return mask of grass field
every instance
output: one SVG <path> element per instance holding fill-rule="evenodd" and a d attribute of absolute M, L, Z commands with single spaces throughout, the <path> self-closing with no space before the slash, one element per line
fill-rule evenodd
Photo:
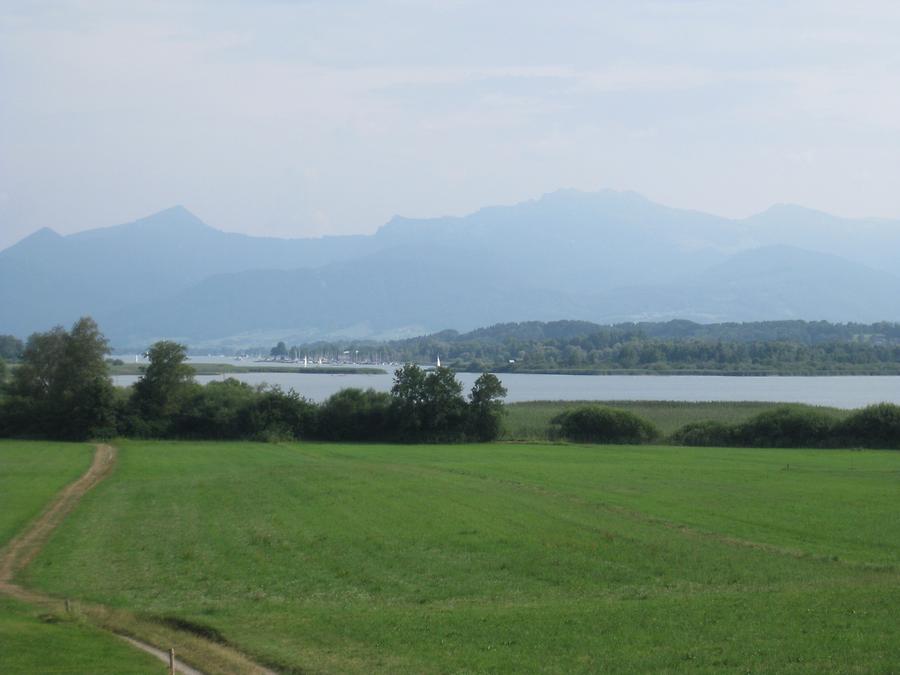
<path fill-rule="evenodd" d="M 136 651 L 116 638 L 59 612 L 31 606 L 0 595 L 0 673 L 75 673 L 158 674 L 162 671 L 160 663 L 147 655 Z M 93 447 L 86 445 L 35 442 L 0 441 L 0 548 L 44 508 L 59 490 L 83 473 L 90 463 Z"/>
<path fill-rule="evenodd" d="M 133 675 L 162 675 L 166 670 L 164 664 L 150 656 L 136 650 L 115 637 L 77 620 L 71 619 L 62 613 L 46 612 L 16 601 L 0 596 L 0 672 L 24 675 L 32 674 Z"/>
<path fill-rule="evenodd" d="M 567 409 L 583 405 L 594 404 L 619 408 L 630 411 L 653 423 L 663 434 L 668 435 L 687 423 L 709 420 L 725 423 L 736 423 L 744 421 L 759 413 L 782 404 L 766 402 L 692 402 L 670 401 L 530 401 L 505 405 L 507 412 L 505 439 L 510 440 L 546 440 L 550 421 L 554 416 Z M 840 419 L 851 411 L 834 408 L 820 408 Z"/>
<path fill-rule="evenodd" d="M 900 452 L 707 449 L 519 444 L 427 446 L 123 442 L 117 471 L 87 496 L 24 575 L 25 582 L 55 594 L 92 600 L 193 626 L 286 671 L 352 672 L 893 672 L 900 661 L 900 572 Z"/>
<path fill-rule="evenodd" d="M 36 516 L 43 508 L 64 486 L 78 477 L 89 467 L 94 448 L 87 444 L 74 444 L 43 442 L 29 442 L 0 440 L 0 548 L 30 520 Z"/>

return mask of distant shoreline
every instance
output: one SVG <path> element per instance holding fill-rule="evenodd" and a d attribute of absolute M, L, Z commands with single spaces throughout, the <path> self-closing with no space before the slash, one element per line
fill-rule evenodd
<path fill-rule="evenodd" d="M 728 377 L 835 377 L 839 376 L 870 377 L 880 376 L 893 377 L 900 376 L 900 367 L 888 370 L 873 370 L 869 369 L 849 370 L 818 370 L 778 371 L 772 370 L 758 371 L 687 369 L 658 370 L 648 369 L 618 369 L 596 370 L 570 369 L 493 369 L 489 371 L 500 374 L 547 375 L 610 376 L 703 376 Z M 456 372 L 476 372 L 465 369 L 461 369 Z"/>
<path fill-rule="evenodd" d="M 260 373 L 320 374 L 341 374 L 374 375 L 388 374 L 383 368 L 372 367 L 315 366 L 310 367 L 272 366 L 238 366 L 230 364 L 187 362 L 194 370 L 196 375 L 214 375 Z M 109 369 L 110 375 L 141 375 L 147 364 L 141 363 L 125 363 L 120 365 L 111 363 Z"/>
<path fill-rule="evenodd" d="M 490 368 L 486 371 L 498 374 L 537 375 L 618 376 L 662 376 L 666 377 L 689 376 L 731 377 L 871 377 L 900 377 L 900 364 L 897 368 L 879 370 L 867 369 L 779 371 L 775 370 L 748 371 L 744 370 L 679 369 L 664 370 L 650 369 L 612 369 L 598 370 L 576 369 L 521 369 Z M 346 374 L 377 375 L 388 374 L 390 370 L 371 366 L 297 366 L 283 365 L 245 366 L 222 363 L 189 362 L 196 375 L 216 375 L 246 373 Z M 140 363 L 126 363 L 119 365 L 110 365 L 110 375 L 141 375 L 146 364 Z M 450 368 L 459 373 L 479 373 L 485 371 L 466 368 L 456 368 L 450 363 Z"/>

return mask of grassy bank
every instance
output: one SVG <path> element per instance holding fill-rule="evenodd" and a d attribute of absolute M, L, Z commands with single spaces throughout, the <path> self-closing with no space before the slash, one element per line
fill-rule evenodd
<path fill-rule="evenodd" d="M 28 582 L 59 595 L 89 599 L 190 625 L 286 670 L 340 672 L 585 672 L 603 670 L 618 672 L 889 672 L 900 659 L 900 630 L 894 616 L 900 600 L 900 533 L 897 453 L 799 450 L 761 450 L 513 444 L 434 446 L 125 442 L 117 471 L 88 495 L 26 573 Z"/>
<path fill-rule="evenodd" d="M 743 422 L 762 412 L 783 404 L 764 402 L 698 402 L 664 401 L 532 401 L 507 404 L 506 431 L 504 437 L 509 440 L 546 440 L 548 427 L 552 418 L 565 410 L 593 403 L 627 410 L 651 422 L 664 434 L 668 435 L 689 422 L 710 421 L 732 424 Z M 820 408 L 840 420 L 851 411 L 834 408 Z"/>

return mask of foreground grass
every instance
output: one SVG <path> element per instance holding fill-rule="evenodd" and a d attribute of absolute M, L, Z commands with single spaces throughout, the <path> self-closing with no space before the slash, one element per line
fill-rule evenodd
<path fill-rule="evenodd" d="M 764 411 L 783 404 L 767 402 L 717 402 L 647 401 L 530 401 L 505 405 L 507 412 L 505 438 L 509 440 L 546 440 L 551 419 L 564 410 L 588 404 L 608 406 L 627 410 L 653 423 L 663 434 L 668 435 L 689 422 L 714 421 L 729 424 L 740 423 Z M 833 408 L 819 408 L 839 419 L 847 415 L 850 411 Z M 810 407 L 799 404 L 787 404 L 799 407 Z"/>
<path fill-rule="evenodd" d="M 516 445 L 434 446 L 292 445 L 122 442 L 119 470 L 88 495 L 26 574 L 28 582 L 54 593 L 93 600 L 184 625 L 230 643 L 283 670 L 346 672 L 649 671 L 890 672 L 900 660 L 900 630 L 894 617 L 900 601 L 899 453 L 871 452 Z"/>
<path fill-rule="evenodd" d="M 126 674 L 161 673 L 161 664 L 148 655 L 136 651 L 113 636 L 98 630 L 63 612 L 28 605 L 0 595 L 0 673 L 117 673 Z M 0 441 L 0 549 L 39 512 L 67 484 L 74 480 L 88 468 L 93 452 L 92 446 L 41 442 Z"/>
<path fill-rule="evenodd" d="M 87 444 L 70 444 L 62 443 L 0 440 L 0 548 L 28 522 L 35 517 L 62 488 L 82 474 L 90 464 L 94 448 Z"/>
<path fill-rule="evenodd" d="M 158 675 L 166 671 L 165 666 L 151 656 L 135 650 L 120 640 L 85 623 L 59 612 L 49 612 L 0 596 L 0 672 L 26 674 L 79 673 L 83 674 Z"/>

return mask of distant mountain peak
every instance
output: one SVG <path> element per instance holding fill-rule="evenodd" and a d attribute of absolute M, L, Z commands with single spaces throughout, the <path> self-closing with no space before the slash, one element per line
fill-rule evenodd
<path fill-rule="evenodd" d="M 47 246 L 63 240 L 63 236 L 58 233 L 54 230 L 48 227 L 43 227 L 27 236 L 22 239 L 18 242 L 0 252 L 4 253 L 16 251 L 26 251 Z"/>
<path fill-rule="evenodd" d="M 823 220 L 836 220 L 835 216 L 822 211 L 795 204 L 787 203 L 777 203 L 759 213 L 750 216 L 749 221 L 790 220 L 804 222 Z"/>
<path fill-rule="evenodd" d="M 200 226 L 204 228 L 209 228 L 206 224 L 190 211 L 182 205 L 173 206 L 127 224 L 127 226 L 143 226 L 174 225 L 183 226 L 187 225 Z"/>
<path fill-rule="evenodd" d="M 187 217 L 196 218 L 196 216 L 181 204 L 177 204 L 161 210 L 146 217 L 152 217 L 164 215 L 169 216 Z"/>
<path fill-rule="evenodd" d="M 23 239 L 20 243 L 27 241 L 38 242 L 53 241 L 62 239 L 63 237 L 53 229 L 48 227 L 43 227 Z"/>
<path fill-rule="evenodd" d="M 176 205 L 130 222 L 112 226 L 83 231 L 69 236 L 73 240 L 83 241 L 102 238 L 112 233 L 122 234 L 131 233 L 154 237 L 158 236 L 171 237 L 188 232 L 215 232 L 216 230 L 205 223 L 186 208 L 180 205 Z"/>

